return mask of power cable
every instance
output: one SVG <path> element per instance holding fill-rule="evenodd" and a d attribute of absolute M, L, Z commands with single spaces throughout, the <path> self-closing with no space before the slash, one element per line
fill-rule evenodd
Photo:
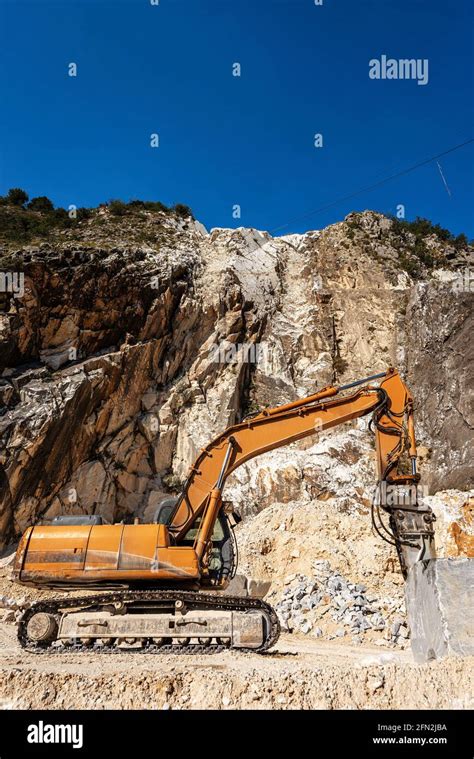
<path fill-rule="evenodd" d="M 365 192 L 367 192 L 383 185 L 392 180 L 405 175 L 442 157 L 448 154 L 460 149 L 473 142 L 474 138 L 470 138 L 464 142 L 450 148 L 438 154 L 417 163 L 403 170 L 385 178 L 373 184 L 364 187 L 350 194 L 337 199 L 325 205 L 294 218 L 288 222 L 280 226 L 270 230 L 270 234 L 274 235 L 274 233 L 286 228 L 292 224 L 306 219 L 312 216 L 331 208 L 340 203 L 351 199 Z"/>

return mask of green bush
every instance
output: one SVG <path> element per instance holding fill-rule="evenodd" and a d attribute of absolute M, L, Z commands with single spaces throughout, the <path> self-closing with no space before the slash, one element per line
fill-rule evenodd
<path fill-rule="evenodd" d="M 7 206 L 4 205 L 0 207 L 0 239 L 11 241 L 27 242 L 36 237 L 47 237 L 53 230 L 67 227 L 75 223 L 69 217 L 67 213 L 64 209 L 56 209 L 49 213 L 44 214 L 17 207 Z"/>
<path fill-rule="evenodd" d="M 28 203 L 28 194 L 20 188 L 11 188 L 6 196 L 0 197 L 0 240 L 25 243 L 37 238 L 45 238 L 57 230 L 72 229 L 80 223 L 89 220 L 92 225 L 102 227 L 108 223 L 107 219 L 94 213 L 94 209 L 82 207 L 77 209 L 75 218 L 70 218 L 69 213 L 63 208 L 55 208 L 51 200 L 45 196 L 37 196 Z M 183 204 L 177 204 L 171 208 L 159 201 L 144 201 L 137 199 L 132 199 L 127 203 L 119 199 L 112 199 L 107 205 L 112 217 L 120 218 L 132 214 L 136 220 L 147 221 L 143 210 L 173 214 L 183 218 L 193 216 L 190 208 Z M 150 237 L 149 232 L 144 231 L 144 240 L 157 240 L 155 230 Z"/>
<path fill-rule="evenodd" d="M 76 217 L 78 221 L 86 220 L 91 218 L 93 214 L 93 213 L 92 209 L 84 207 L 81 207 L 77 209 L 76 213 Z"/>
<path fill-rule="evenodd" d="M 178 203 L 172 207 L 173 212 L 178 216 L 182 218 L 186 218 L 190 217 L 194 219 L 193 213 L 190 207 L 184 204 Z"/>
<path fill-rule="evenodd" d="M 448 230 L 442 227 L 438 224 L 434 224 L 427 219 L 420 217 L 416 217 L 414 221 L 402 220 L 395 217 L 390 217 L 393 223 L 393 231 L 397 233 L 405 232 L 409 232 L 413 234 L 418 242 L 423 238 L 434 234 L 440 241 L 449 243 L 457 249 L 465 248 L 468 244 L 468 240 L 465 234 L 462 233 L 456 237 Z"/>
<path fill-rule="evenodd" d="M 36 211 L 44 213 L 48 213 L 54 211 L 54 206 L 50 199 L 45 196 L 39 196 L 34 198 L 28 203 L 27 208 L 32 211 Z"/>
<path fill-rule="evenodd" d="M 399 255 L 399 261 L 401 266 L 411 277 L 416 278 L 421 274 L 419 262 L 414 259 L 409 257 L 402 251 Z"/>
<path fill-rule="evenodd" d="M 75 219 L 71 219 L 68 212 L 63 208 L 56 208 L 51 215 L 52 222 L 53 222 L 52 226 L 69 226 L 74 223 Z"/>
<path fill-rule="evenodd" d="M 126 215 L 127 211 L 127 204 L 120 200 L 114 199 L 109 202 L 108 207 L 112 215 L 117 216 L 122 216 Z"/>
<path fill-rule="evenodd" d="M 169 207 L 159 201 L 144 201 L 143 205 L 146 210 L 169 213 L 170 211 Z"/>
<path fill-rule="evenodd" d="M 460 233 L 460 234 L 456 236 L 453 242 L 454 242 L 454 246 L 458 249 L 465 249 L 469 244 L 468 238 L 467 237 L 464 233 Z"/>
<path fill-rule="evenodd" d="M 26 241 L 29 237 L 24 215 L 21 215 L 17 213 L 12 213 L 9 208 L 2 204 L 0 207 L 0 234 L 3 239 L 10 240 L 17 240 Z"/>
<path fill-rule="evenodd" d="M 417 217 L 412 221 L 402 220 L 392 216 L 392 232 L 398 235 L 405 242 L 403 251 L 400 245 L 396 245 L 399 255 L 399 262 L 403 269 L 411 276 L 416 278 L 422 274 L 422 265 L 429 269 L 434 267 L 438 260 L 426 243 L 426 238 L 433 235 L 441 242 L 452 246 L 457 250 L 465 249 L 469 243 L 465 233 L 455 236 L 448 230 L 422 217 Z M 415 238 L 413 243 L 407 245 L 406 233 L 412 234 Z"/>
<path fill-rule="evenodd" d="M 21 207 L 25 205 L 28 201 L 29 197 L 27 193 L 23 189 L 19 188 L 11 188 L 8 192 L 6 198 L 6 203 L 9 205 L 19 206 Z"/>

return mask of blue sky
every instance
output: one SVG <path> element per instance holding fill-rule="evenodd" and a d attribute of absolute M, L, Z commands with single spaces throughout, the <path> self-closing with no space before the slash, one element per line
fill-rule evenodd
<path fill-rule="evenodd" d="M 373 209 L 392 214 L 403 203 L 408 219 L 420 215 L 474 238 L 474 143 L 439 160 L 452 196 L 447 192 L 435 162 L 315 215 L 306 214 L 473 137 L 473 2 L 467 0 L 327 0 L 319 7 L 311 0 L 162 0 L 154 7 L 149 0 L 89 0 L 45 1 L 0 0 L 0 74 L 2 110 L 0 129 L 0 194 L 12 186 L 24 187 L 31 196 L 47 194 L 57 205 L 94 205 L 112 198 L 135 198 L 188 203 L 205 226 L 252 226 L 286 233 L 318 228 L 339 220 L 352 210 Z M 370 80 L 369 61 L 384 54 L 391 58 L 429 59 L 429 82 L 424 86 L 412 80 Z M 150 134 L 159 133 L 160 148 L 150 148 Z M 323 148 L 314 148 L 314 133 L 323 133 Z M 68 77 L 68 63 L 77 63 L 77 77 Z M 241 77 L 231 76 L 234 62 L 241 63 Z M 232 218 L 233 205 L 241 206 L 241 219 Z"/>

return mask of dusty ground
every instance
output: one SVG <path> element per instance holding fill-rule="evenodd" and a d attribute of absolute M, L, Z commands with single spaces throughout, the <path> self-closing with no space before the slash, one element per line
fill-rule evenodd
<path fill-rule="evenodd" d="M 264 655 L 225 653 L 209 656 L 171 656 L 128 654 L 114 655 L 100 654 L 34 655 L 21 652 L 15 638 L 15 625 L 3 623 L 0 628 L 0 706 L 5 709 L 60 708 L 99 709 L 103 708 L 194 709 L 266 709 L 429 708 L 473 708 L 474 662 L 468 659 L 453 659 L 422 666 L 413 664 L 410 652 L 382 652 L 375 647 L 352 647 L 325 641 L 312 641 L 288 635 L 282 637 L 274 650 Z"/>

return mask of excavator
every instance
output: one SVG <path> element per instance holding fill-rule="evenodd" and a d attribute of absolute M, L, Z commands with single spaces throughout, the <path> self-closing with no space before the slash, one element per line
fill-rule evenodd
<path fill-rule="evenodd" d="M 22 536 L 15 558 L 14 577 L 18 583 L 43 588 L 85 592 L 81 595 L 66 594 L 33 603 L 22 615 L 17 631 L 21 646 L 34 652 L 91 650 L 190 653 L 209 653 L 229 648 L 263 653 L 276 643 L 281 629 L 274 608 L 261 599 L 223 594 L 235 572 L 238 558 L 233 526 L 240 520 L 231 503 L 222 498 L 226 480 L 236 468 L 255 457 L 349 421 L 372 414 L 370 427 L 374 433 L 378 485 L 372 508 L 372 525 L 379 535 L 396 547 L 403 575 L 419 560 L 435 558 L 433 515 L 430 509 L 420 505 L 415 495 L 419 479 L 413 413 L 413 398 L 397 370 L 392 369 L 342 386 L 328 386 L 311 395 L 274 408 L 267 408 L 228 428 L 202 450 L 191 467 L 179 498 L 166 497 L 158 506 L 152 523 L 106 524 L 99 515 L 60 516 L 49 522 L 29 527 Z"/>

